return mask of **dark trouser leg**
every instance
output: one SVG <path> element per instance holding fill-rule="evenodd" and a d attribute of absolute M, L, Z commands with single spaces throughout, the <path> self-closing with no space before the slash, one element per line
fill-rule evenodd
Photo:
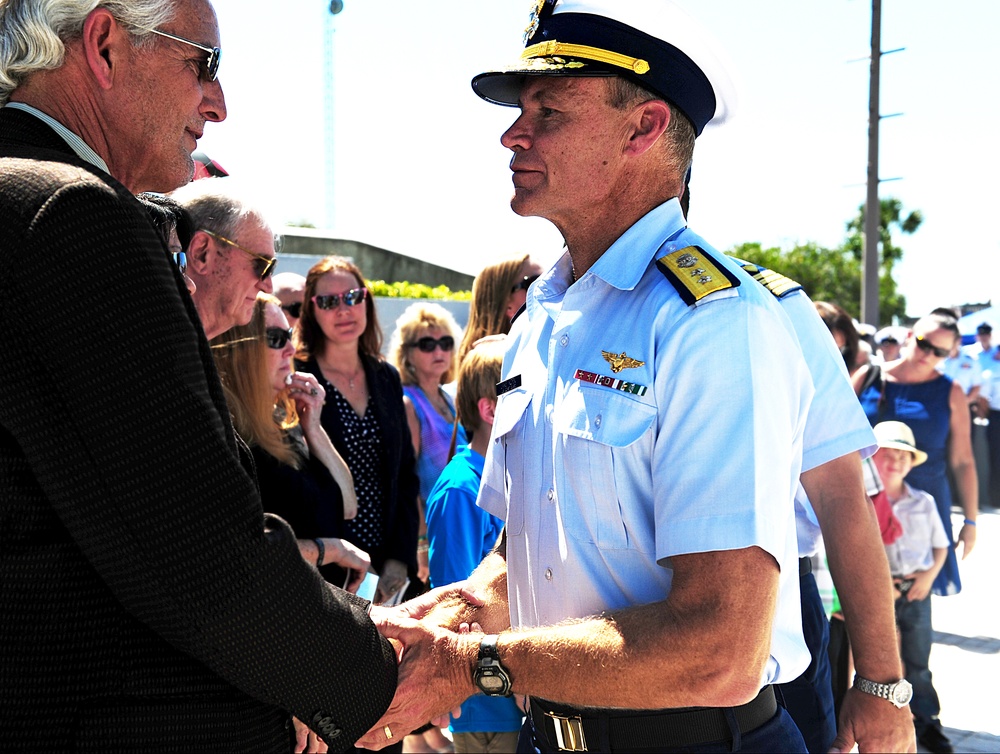
<path fill-rule="evenodd" d="M 990 410 L 989 423 L 987 430 L 987 435 L 989 451 L 990 472 L 989 477 L 989 497 L 990 505 L 996 508 L 1000 506 L 1000 411 Z"/>
<path fill-rule="evenodd" d="M 803 634 L 811 656 L 810 665 L 800 677 L 778 687 L 784 699 L 786 708 L 802 734 L 809 752 L 826 754 L 836 735 L 836 724 L 828 648 L 830 636 L 830 623 L 825 614 L 814 576 L 810 573 L 800 578 L 800 587 Z"/>
<path fill-rule="evenodd" d="M 972 441 L 973 453 L 977 475 L 979 482 L 979 509 L 990 506 L 990 466 L 988 429 L 986 425 L 979 424 L 973 416 L 972 429 Z"/>
<path fill-rule="evenodd" d="M 828 652 L 831 670 L 831 686 L 834 703 L 835 719 L 839 719 L 840 709 L 850 683 L 850 644 L 844 621 L 838 618 L 831 618 L 829 622 L 830 638 Z"/>
<path fill-rule="evenodd" d="M 931 597 L 909 603 L 903 598 L 896 601 L 896 618 L 901 638 L 901 654 L 905 669 L 905 677 L 913 687 L 913 696 L 910 706 L 914 716 L 914 724 L 918 735 L 940 712 L 939 698 L 932 684 L 932 675 L 928 665 L 932 641 L 931 608 Z"/>

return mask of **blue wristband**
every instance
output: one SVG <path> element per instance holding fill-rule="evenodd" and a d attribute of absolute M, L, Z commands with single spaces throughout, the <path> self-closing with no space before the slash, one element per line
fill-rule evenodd
<path fill-rule="evenodd" d="M 974 521 L 968 518 L 964 518 L 964 524 L 967 525 L 971 526 L 976 527 L 977 525 L 976 521 Z"/>

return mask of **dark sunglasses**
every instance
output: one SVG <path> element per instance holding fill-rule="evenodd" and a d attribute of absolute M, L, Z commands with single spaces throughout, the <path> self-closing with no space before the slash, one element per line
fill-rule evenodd
<path fill-rule="evenodd" d="M 262 281 L 268 278 L 272 273 L 277 261 L 277 256 L 268 257 L 260 255 L 245 248 L 225 237 L 212 231 L 202 228 L 201 231 L 221 242 L 233 247 L 254 258 L 254 271 Z"/>
<path fill-rule="evenodd" d="M 267 347 L 271 349 L 278 350 L 283 349 L 293 335 L 293 331 L 291 328 L 285 329 L 274 327 L 265 329 L 265 335 Z"/>
<path fill-rule="evenodd" d="M 296 318 L 300 318 L 303 304 L 300 302 L 295 302 L 290 304 L 282 304 L 281 309 L 285 311 L 290 316 Z"/>
<path fill-rule="evenodd" d="M 522 280 L 512 287 L 511 294 L 515 293 L 519 290 L 523 290 L 527 291 L 531 284 L 537 280 L 541 276 L 537 275 L 532 276 L 525 276 Z"/>
<path fill-rule="evenodd" d="M 453 336 L 443 336 L 438 339 L 433 338 L 429 336 L 419 338 L 415 343 L 409 343 L 409 347 L 414 347 L 425 353 L 431 353 L 438 347 L 445 352 L 452 352 L 455 343 Z"/>
<path fill-rule="evenodd" d="M 152 29 L 148 32 L 161 36 L 186 44 L 208 53 L 208 57 L 204 60 L 200 62 L 200 75 L 203 80 L 211 82 L 216 81 L 221 58 L 221 49 L 218 47 L 211 47 L 189 40 L 185 38 L 155 29 Z"/>
<path fill-rule="evenodd" d="M 342 300 L 344 305 L 349 307 L 357 305 L 363 302 L 367 297 L 367 288 L 362 287 L 349 290 L 341 294 L 317 295 L 313 296 L 312 300 L 320 309 L 327 310 L 336 309 Z"/>
<path fill-rule="evenodd" d="M 917 336 L 915 339 L 916 344 L 919 349 L 932 354 L 939 358 L 945 358 L 949 356 L 951 352 L 951 349 L 944 349 L 935 346 L 921 336 Z"/>

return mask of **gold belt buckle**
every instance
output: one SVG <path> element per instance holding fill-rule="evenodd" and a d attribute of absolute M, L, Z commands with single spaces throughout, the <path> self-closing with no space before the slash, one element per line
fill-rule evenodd
<path fill-rule="evenodd" d="M 551 718 L 555 725 L 555 734 L 557 747 L 562 751 L 588 751 L 581 718 L 577 716 L 568 717 L 546 712 L 545 714 Z"/>

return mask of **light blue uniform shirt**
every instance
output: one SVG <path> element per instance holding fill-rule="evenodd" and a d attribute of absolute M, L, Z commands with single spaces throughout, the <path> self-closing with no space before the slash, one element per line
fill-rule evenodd
<path fill-rule="evenodd" d="M 877 440 L 850 382 L 845 362 L 829 330 L 816 311 L 813 303 L 802 290 L 784 295 L 779 301 L 794 327 L 816 391 L 808 415 L 805 428 L 802 470 L 807 471 L 858 450 L 863 458 L 869 458 L 877 449 Z M 801 483 L 796 490 L 795 507 L 799 557 L 810 556 L 818 552 L 821 534 L 817 518 Z"/>
<path fill-rule="evenodd" d="M 982 381 L 982 369 L 980 361 L 975 357 L 963 351 L 959 351 L 958 356 L 950 357 L 939 363 L 938 371 L 948 377 L 955 383 L 959 384 L 965 394 L 968 395 L 974 387 L 981 385 Z"/>
<path fill-rule="evenodd" d="M 793 498 L 802 464 L 803 433 L 813 387 L 794 332 L 773 295 L 685 228 L 678 201 L 670 200 L 639 220 L 573 285 L 568 255 L 530 288 L 526 310 L 512 328 L 502 379 L 520 378 L 520 385 L 500 394 L 478 504 L 506 522 L 509 601 L 512 627 L 544 625 L 666 599 L 671 587 L 670 559 L 677 555 L 758 546 L 773 556 L 780 566 L 779 592 L 768 663 L 761 683 L 790 681 L 804 671 L 809 658 L 801 633 Z M 710 252 L 715 263 L 742 282 L 688 305 L 655 264 L 657 258 L 695 244 Z M 615 374 L 601 351 L 637 360 Z"/>

